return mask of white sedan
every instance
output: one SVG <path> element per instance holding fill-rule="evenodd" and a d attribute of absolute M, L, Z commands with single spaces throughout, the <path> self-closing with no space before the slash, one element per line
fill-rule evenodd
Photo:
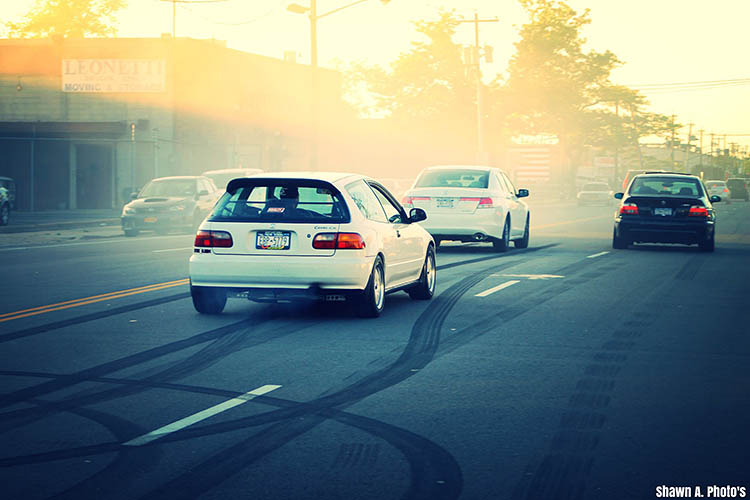
<path fill-rule="evenodd" d="M 404 290 L 414 299 L 430 300 L 436 288 L 435 240 L 417 223 L 426 219 L 425 211 L 413 207 L 408 213 L 382 185 L 373 179 L 358 174 L 286 172 L 233 179 L 210 215 L 198 230 L 189 267 L 193 303 L 198 313 L 219 314 L 224 308 L 228 296 L 238 296 L 261 302 L 318 299 L 329 301 L 354 300 L 359 316 L 378 317 L 384 308 L 386 293 Z"/>
<path fill-rule="evenodd" d="M 529 195 L 526 189 L 516 190 L 512 183 L 501 169 L 483 166 L 436 166 L 424 169 L 416 180 L 413 188 L 407 191 L 403 199 L 403 205 L 408 208 L 423 208 L 429 217 L 422 225 L 435 239 L 438 245 L 444 240 L 455 240 L 463 242 L 475 242 L 490 241 L 496 251 L 505 252 L 512 240 L 516 248 L 528 247 L 530 213 L 527 204 L 519 199 Z"/>

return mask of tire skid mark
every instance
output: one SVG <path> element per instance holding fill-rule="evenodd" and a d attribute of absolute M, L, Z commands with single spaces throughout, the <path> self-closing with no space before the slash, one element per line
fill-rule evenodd
<path fill-rule="evenodd" d="M 640 286 L 636 286 L 623 296 L 638 297 L 631 317 L 638 318 L 623 321 L 620 328 L 614 328 L 609 338 L 605 338 L 588 365 L 584 366 L 582 376 L 577 382 L 559 422 L 558 429 L 551 442 L 546 455 L 528 464 L 524 474 L 514 489 L 513 498 L 532 500 L 543 498 L 562 498 L 577 500 L 584 498 L 587 480 L 594 462 L 595 453 L 607 416 L 605 412 L 611 401 L 617 378 L 642 332 L 634 329 L 646 329 L 658 318 L 650 305 L 650 295 L 662 293 L 661 288 L 673 286 L 668 280 L 644 295 Z M 689 258 L 680 272 L 698 267 L 694 262 L 702 256 Z"/>
<path fill-rule="evenodd" d="M 190 297 L 190 293 L 184 292 L 163 297 L 135 303 L 80 316 L 25 329 L 6 334 L 0 335 L 0 343 L 51 331 L 57 329 L 105 318 L 129 312 L 172 302 Z"/>
<path fill-rule="evenodd" d="M 264 414 L 277 422 L 264 430 L 206 459 L 186 473 L 174 478 L 143 497 L 145 499 L 159 499 L 168 494 L 172 498 L 189 499 L 206 492 L 264 456 L 276 450 L 314 428 L 329 418 L 327 411 L 346 408 L 369 396 L 399 383 L 412 376 L 431 362 L 439 344 L 441 326 L 449 312 L 466 292 L 486 277 L 486 271 L 480 271 L 457 282 L 433 300 L 415 322 L 408 342 L 398 359 L 389 366 L 375 372 L 336 392 L 290 409 Z M 403 498 L 413 500 L 454 499 L 461 493 L 463 482 L 460 467 L 446 450 L 423 437 L 402 430 L 396 436 L 395 446 L 403 452 L 411 468 L 411 483 Z M 257 415 L 254 420 L 260 420 L 264 415 Z M 177 438 L 181 431 L 172 435 Z"/>
<path fill-rule="evenodd" d="M 279 329 L 276 324 L 264 328 L 265 319 L 256 319 L 254 323 L 256 327 L 249 338 L 243 328 L 246 320 L 240 321 L 240 327 L 219 337 L 199 351 L 179 361 L 166 365 L 168 366 L 140 379 L 145 384 L 141 386 L 118 387 L 104 390 L 91 389 L 68 397 L 61 401 L 47 403 L 36 407 L 12 411 L 0 414 L 0 422 L 13 421 L 3 427 L 0 432 L 6 432 L 19 425 L 26 425 L 32 421 L 47 417 L 56 413 L 141 393 L 150 388 L 148 384 L 152 381 L 164 382 L 180 379 L 199 372 L 218 362 L 226 356 L 296 332 L 311 325 L 315 322 L 303 322 L 285 329 Z M 95 380 L 88 378 L 80 381 L 89 382 Z"/>

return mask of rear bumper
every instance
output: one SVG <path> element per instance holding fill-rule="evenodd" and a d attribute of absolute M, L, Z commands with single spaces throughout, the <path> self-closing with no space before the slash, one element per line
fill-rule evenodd
<path fill-rule="evenodd" d="M 715 225 L 713 221 L 700 220 L 696 221 L 675 221 L 627 220 L 618 217 L 615 221 L 615 231 L 618 237 L 634 242 L 655 243 L 671 243 L 694 244 L 708 240 L 713 237 Z"/>
<path fill-rule="evenodd" d="M 261 256 L 253 255 L 216 255 L 212 253 L 194 253 L 189 260 L 189 273 L 192 284 L 196 286 L 222 287 L 243 290 L 259 289 L 296 291 L 295 293 L 321 289 L 330 290 L 364 290 L 369 279 L 374 261 L 374 257 L 345 255 L 341 253 L 328 257 Z"/>
<path fill-rule="evenodd" d="M 473 235 L 481 233 L 489 237 L 502 238 L 502 215 L 496 210 L 481 209 L 477 209 L 476 213 L 465 214 L 428 213 L 428 218 L 419 224 L 435 238 L 446 239 L 453 239 L 467 241 L 474 241 Z M 485 210 L 488 213 L 481 213 Z"/>

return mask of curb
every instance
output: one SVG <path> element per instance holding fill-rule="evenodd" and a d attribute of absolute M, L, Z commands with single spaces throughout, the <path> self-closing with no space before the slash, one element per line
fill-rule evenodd
<path fill-rule="evenodd" d="M 0 227 L 0 234 L 20 233 L 31 232 L 39 232 L 66 229 L 74 229 L 94 226 L 98 227 L 105 226 L 120 226 L 120 218 L 117 219 L 107 219 L 82 221 L 56 222 L 36 224 L 18 225 L 17 226 L 11 225 Z"/>

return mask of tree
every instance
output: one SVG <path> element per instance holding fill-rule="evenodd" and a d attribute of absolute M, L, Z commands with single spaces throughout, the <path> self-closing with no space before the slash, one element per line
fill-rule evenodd
<path fill-rule="evenodd" d="M 415 23 L 417 31 L 428 39 L 422 42 L 413 42 L 411 50 L 402 54 L 387 68 L 357 64 L 347 74 L 349 94 L 361 94 L 363 90 L 370 94 L 372 104 L 366 111 L 368 115 L 385 116 L 398 123 L 427 128 L 449 127 L 454 130 L 473 131 L 475 88 L 474 80 L 467 71 L 461 56 L 462 48 L 452 40 L 459 21 L 453 12 L 441 12 L 438 21 L 419 21 Z"/>
<path fill-rule="evenodd" d="M 556 134 L 574 168 L 590 136 L 591 129 L 601 125 L 603 119 L 607 119 L 606 110 L 595 108 L 607 102 L 606 91 L 613 86 L 609 79 L 611 72 L 620 62 L 612 52 L 585 51 L 581 31 L 590 21 L 588 9 L 579 14 L 563 1 L 553 0 L 519 0 L 529 15 L 529 22 L 522 26 L 516 53 L 509 63 L 509 77 L 504 90 L 506 120 L 510 129 L 529 134 Z"/>
<path fill-rule="evenodd" d="M 114 35 L 116 31 L 114 25 L 114 14 L 125 6 L 126 0 L 39 0 L 23 20 L 17 23 L 10 22 L 6 23 L 11 37 L 32 38 L 44 37 L 57 35 L 65 37 L 106 36 Z"/>

